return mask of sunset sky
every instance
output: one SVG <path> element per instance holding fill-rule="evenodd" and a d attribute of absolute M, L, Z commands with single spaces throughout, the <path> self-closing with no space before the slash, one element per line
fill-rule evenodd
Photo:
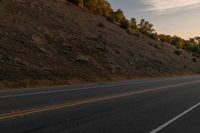
<path fill-rule="evenodd" d="M 127 18 L 136 17 L 139 21 L 142 17 L 154 24 L 154 28 L 156 29 L 158 33 L 163 33 L 173 35 L 177 35 L 187 39 L 190 37 L 199 36 L 200 34 L 200 0 L 148 0 L 109 0 L 109 1 L 114 9 L 116 9 L 121 8 L 124 12 Z"/>

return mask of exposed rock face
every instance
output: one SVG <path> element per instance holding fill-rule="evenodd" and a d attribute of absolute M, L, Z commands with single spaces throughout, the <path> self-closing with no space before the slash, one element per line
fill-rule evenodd
<path fill-rule="evenodd" d="M 116 24 L 111 23 L 101 16 L 96 16 L 83 9 L 77 7 L 63 0 L 1 0 L 0 5 L 0 81 L 14 81 L 18 82 L 26 80 L 32 81 L 37 80 L 43 81 L 48 80 L 64 80 L 93 81 L 110 80 L 117 77 L 128 78 L 132 78 L 148 76 L 157 76 L 174 73 L 195 72 L 199 71 L 200 65 L 198 59 L 196 62 L 192 61 L 192 55 L 182 50 L 180 56 L 175 55 L 176 48 L 168 44 L 152 40 L 146 36 L 134 30 L 127 31 L 121 28 Z"/>
<path fill-rule="evenodd" d="M 90 62 L 91 61 L 89 56 L 79 55 L 76 57 L 76 61 L 79 62 L 83 63 L 86 62 Z"/>

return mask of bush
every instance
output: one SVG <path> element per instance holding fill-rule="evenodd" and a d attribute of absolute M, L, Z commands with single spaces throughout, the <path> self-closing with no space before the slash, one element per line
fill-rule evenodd
<path fill-rule="evenodd" d="M 188 50 L 194 53 L 196 53 L 200 54 L 200 47 L 199 46 L 189 45 L 187 48 Z"/>
<path fill-rule="evenodd" d="M 158 34 L 156 33 L 153 33 L 149 34 L 149 37 L 153 39 L 154 40 L 158 40 Z"/>
<path fill-rule="evenodd" d="M 183 39 L 177 36 L 173 36 L 172 40 L 172 44 L 176 46 L 178 49 L 182 49 L 183 48 L 185 44 Z"/>
<path fill-rule="evenodd" d="M 111 15 L 107 17 L 107 20 L 113 23 L 116 22 L 115 14 L 113 12 Z"/>
<path fill-rule="evenodd" d="M 153 29 L 153 24 L 149 23 L 151 22 L 144 20 L 146 19 L 141 19 L 140 23 L 138 25 L 138 29 L 141 33 L 149 35 L 150 34 L 154 32 L 156 31 Z"/>
<path fill-rule="evenodd" d="M 137 20 L 135 18 L 131 18 L 130 23 L 130 27 L 133 29 L 137 30 Z"/>
<path fill-rule="evenodd" d="M 125 19 L 120 22 L 120 26 L 125 29 L 128 29 L 129 27 L 129 23 L 130 25 L 129 20 Z"/>
<path fill-rule="evenodd" d="M 116 22 L 120 22 L 119 23 L 123 21 L 125 18 L 123 11 L 120 9 L 118 9 L 115 13 L 114 11 Z"/>

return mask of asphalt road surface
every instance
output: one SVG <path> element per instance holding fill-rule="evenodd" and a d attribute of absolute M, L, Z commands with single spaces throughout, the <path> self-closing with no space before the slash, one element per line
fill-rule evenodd
<path fill-rule="evenodd" d="M 125 81 L 114 83 L 106 83 L 77 86 L 69 86 L 45 88 L 0 91 L 0 133 L 200 133 L 200 75 L 195 75 L 196 76 L 179 77 L 152 79 L 129 81 Z"/>

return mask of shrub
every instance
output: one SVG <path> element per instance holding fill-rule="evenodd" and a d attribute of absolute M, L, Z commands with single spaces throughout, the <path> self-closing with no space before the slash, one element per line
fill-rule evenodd
<path fill-rule="evenodd" d="M 156 33 L 150 33 L 149 36 L 151 38 L 154 40 L 158 40 L 158 34 Z"/>
<path fill-rule="evenodd" d="M 120 22 L 120 26 L 125 29 L 128 29 L 129 27 L 129 20 L 125 19 Z"/>
<path fill-rule="evenodd" d="M 144 20 L 146 19 L 141 19 L 140 23 L 138 25 L 138 30 L 144 34 L 148 34 L 147 35 L 152 33 L 156 31 L 153 29 L 153 24 L 152 24 L 148 21 Z"/>
<path fill-rule="evenodd" d="M 174 45 L 179 49 L 182 49 L 184 47 L 184 43 L 185 44 L 183 39 L 177 36 L 173 36 L 172 43 Z"/>
<path fill-rule="evenodd" d="M 137 20 L 135 18 L 131 18 L 130 22 L 130 26 L 131 28 L 136 30 L 137 28 Z"/>
<path fill-rule="evenodd" d="M 116 22 L 120 22 L 119 23 L 125 19 L 125 17 L 123 11 L 120 9 L 119 9 L 115 12 L 115 16 Z"/>
<path fill-rule="evenodd" d="M 113 23 L 116 22 L 115 14 L 113 12 L 111 15 L 107 17 L 107 20 Z"/>
<path fill-rule="evenodd" d="M 199 53 L 200 55 L 200 47 L 199 46 L 189 45 L 187 48 L 188 50 L 194 53 Z"/>

